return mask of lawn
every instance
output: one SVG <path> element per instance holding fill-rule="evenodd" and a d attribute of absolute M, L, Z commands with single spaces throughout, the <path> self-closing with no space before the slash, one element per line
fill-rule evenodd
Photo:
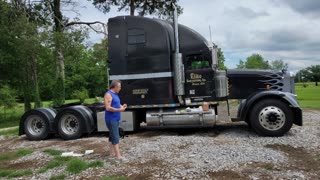
<path fill-rule="evenodd" d="M 306 87 L 304 87 L 303 83 L 296 83 L 296 92 L 299 103 L 302 108 L 320 109 L 320 83 L 319 86 L 315 86 L 315 83 L 311 83 L 311 82 L 309 83 L 305 83 Z"/>

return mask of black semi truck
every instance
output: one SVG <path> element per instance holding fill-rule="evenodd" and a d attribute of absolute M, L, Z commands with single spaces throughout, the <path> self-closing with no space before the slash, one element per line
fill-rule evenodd
<path fill-rule="evenodd" d="M 290 130 L 293 124 L 302 126 L 302 112 L 296 99 L 293 76 L 288 71 L 258 70 L 218 70 L 217 46 L 211 42 L 209 42 L 197 32 L 187 27 L 177 23 L 177 17 L 175 12 L 173 22 L 152 18 L 129 16 L 120 16 L 108 19 L 108 52 L 109 74 L 110 80 L 121 80 L 123 88 L 119 95 L 122 103 L 128 104 L 127 111 L 122 113 L 120 126 L 126 131 L 136 131 L 144 121 L 147 127 L 177 128 L 196 127 L 211 127 L 215 125 L 217 119 L 219 102 L 237 98 L 240 103 L 235 121 L 245 121 L 257 133 L 264 136 L 281 136 Z M 71 104 L 60 107 L 50 108 L 45 107 L 31 110 L 25 113 L 20 120 L 20 135 L 25 134 L 31 140 L 42 140 L 53 134 L 57 134 L 66 140 L 79 138 L 84 134 L 108 131 L 104 119 L 104 103 L 95 103 L 90 105 Z M 203 104 L 209 105 L 209 109 L 201 108 Z"/>

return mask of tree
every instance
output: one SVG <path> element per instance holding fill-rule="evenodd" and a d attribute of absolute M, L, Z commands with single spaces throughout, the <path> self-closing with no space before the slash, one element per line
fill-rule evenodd
<path fill-rule="evenodd" d="M 320 65 L 313 65 L 311 66 L 306 68 L 306 70 L 310 73 L 309 76 L 310 80 L 315 82 L 315 85 L 318 86 L 318 82 L 320 81 Z"/>
<path fill-rule="evenodd" d="M 10 86 L 5 85 L 4 86 L 0 88 L 0 106 L 3 106 L 4 108 L 4 118 L 7 118 L 5 117 L 6 115 L 6 108 L 9 108 L 14 107 L 15 103 L 16 105 L 15 99 L 14 92 L 13 90 L 8 87 Z"/>
<path fill-rule="evenodd" d="M 218 48 L 218 69 L 222 70 L 226 70 L 227 68 L 224 63 L 225 62 L 225 58 L 222 50 L 220 49 L 222 48 Z"/>
<path fill-rule="evenodd" d="M 75 90 L 87 89 L 89 97 L 94 97 L 103 95 L 103 94 L 107 88 L 108 83 L 107 70 L 107 56 L 108 58 L 107 49 L 107 38 L 100 43 L 94 44 L 92 49 L 86 49 L 86 47 L 80 44 L 79 45 L 78 50 L 74 50 L 75 54 L 71 56 L 66 57 L 66 89 L 66 98 L 73 98 L 72 94 L 73 94 Z"/>
<path fill-rule="evenodd" d="M 265 61 L 263 57 L 259 54 L 254 54 L 250 56 L 247 59 L 245 64 L 247 69 L 269 69 L 270 67 L 268 61 Z"/>
<path fill-rule="evenodd" d="M 72 97 L 76 99 L 80 99 L 78 100 L 82 103 L 84 103 L 85 99 L 89 97 L 87 89 L 79 89 L 81 90 L 76 90 L 72 93 Z"/>
<path fill-rule="evenodd" d="M 178 0 L 93 0 L 93 3 L 98 9 L 103 11 L 104 13 L 109 12 L 112 6 L 119 6 L 118 11 L 130 11 L 130 15 L 133 16 L 137 13 L 140 16 L 151 15 L 155 15 L 159 17 L 163 17 L 165 18 L 169 17 L 173 9 L 172 3 L 176 6 L 178 15 L 183 13 L 183 8 L 177 4 Z"/>
<path fill-rule="evenodd" d="M 79 25 L 85 25 L 87 26 L 96 32 L 105 33 L 105 31 L 100 31 L 93 27 L 93 25 L 98 24 L 102 25 L 105 30 L 106 25 L 103 23 L 98 21 L 92 22 L 83 22 L 78 19 L 71 21 L 63 15 L 61 10 L 62 4 L 65 6 L 75 6 L 75 1 L 70 0 L 66 1 L 56 0 L 49 1 L 45 0 L 38 1 L 34 1 L 32 7 L 37 13 L 41 18 L 39 19 L 44 19 L 47 25 L 52 26 L 53 32 L 53 44 L 54 56 L 56 68 L 56 81 L 53 88 L 53 102 L 54 106 L 59 106 L 63 104 L 65 100 L 65 57 L 63 48 L 63 44 L 66 34 L 73 30 L 72 27 Z"/>
<path fill-rule="evenodd" d="M 298 71 L 295 77 L 295 81 L 298 82 L 304 82 L 311 81 L 310 78 L 310 72 L 305 69 L 302 69 Z"/>
<path fill-rule="evenodd" d="M 245 69 L 245 62 L 244 61 L 240 59 L 239 62 L 238 66 L 237 64 L 237 69 Z"/>
<path fill-rule="evenodd" d="M 238 66 L 237 64 L 237 68 L 241 69 L 245 68 L 246 69 L 270 69 L 270 66 L 268 61 L 265 61 L 263 57 L 259 54 L 254 54 L 246 58 L 246 61 L 244 62 L 241 60 L 240 59 Z"/>
<path fill-rule="evenodd" d="M 83 22 L 78 19 L 71 21 L 59 13 L 59 8 L 52 10 L 59 6 L 59 1 L 30 1 L 20 0 L 4 1 L 0 0 L 0 82 L 0 86 L 7 85 L 11 87 L 10 90 L 16 90 L 18 99 L 24 101 L 25 107 L 25 111 L 32 109 L 31 102 L 35 102 L 35 108 L 41 106 L 41 99 L 46 100 L 53 99 L 55 107 L 61 105 L 64 101 L 65 97 L 71 98 L 74 91 L 76 88 L 87 90 L 91 97 L 102 94 L 107 83 L 106 68 L 107 51 L 106 44 L 100 45 L 95 45 L 92 50 L 84 45 L 84 39 L 87 38 L 87 32 L 89 28 L 96 32 L 106 34 L 106 28 L 102 22 Z M 72 8 L 75 1 L 67 0 L 60 3 L 71 3 Z M 99 25 L 103 30 L 96 27 Z"/>
<path fill-rule="evenodd" d="M 41 45 L 39 41 L 37 23 L 33 18 L 32 14 L 29 14 L 27 7 L 22 1 L 15 0 L 9 3 L 0 0 L 0 10 L 1 12 L 0 17 L 1 19 L 0 24 L 1 28 L 0 37 L 1 46 L 0 57 L 0 63 L 2 68 L 1 71 L 5 76 L 0 78 L 7 84 L 20 91 L 23 95 L 25 110 L 31 109 L 31 101 L 35 101 L 35 107 L 39 107 L 41 104 L 38 82 L 37 63 L 38 49 Z"/>
<path fill-rule="evenodd" d="M 280 59 L 281 60 L 277 60 L 271 61 L 271 66 L 270 64 L 271 68 L 271 69 L 278 70 L 288 69 L 288 63 L 284 63 L 284 61 Z"/>
<path fill-rule="evenodd" d="M 109 40 L 105 39 L 100 42 L 102 43 L 97 43 L 93 46 L 93 50 L 92 55 L 93 60 L 92 62 L 93 66 L 92 67 L 96 70 L 91 72 L 95 73 L 91 76 L 96 77 L 96 81 L 90 81 L 88 85 L 89 91 L 89 95 L 95 95 L 93 96 L 101 95 L 103 96 L 104 90 L 109 89 L 108 84 L 109 86 L 108 79 L 109 79 L 108 74 L 109 74 L 108 69 L 108 53 L 107 49 L 108 45 L 108 41 Z"/>

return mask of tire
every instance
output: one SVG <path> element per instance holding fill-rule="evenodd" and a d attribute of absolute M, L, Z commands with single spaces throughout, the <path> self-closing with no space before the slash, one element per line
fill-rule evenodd
<path fill-rule="evenodd" d="M 84 123 L 84 119 L 82 115 L 75 111 L 71 110 L 65 110 L 62 114 L 61 112 L 57 118 L 57 129 L 60 136 L 62 138 L 65 140 L 70 140 L 80 138 L 83 134 Z"/>
<path fill-rule="evenodd" d="M 287 104 L 279 100 L 275 99 L 265 99 L 258 102 L 253 106 L 251 114 L 250 113 L 249 123 L 253 130 L 258 134 L 264 136 L 277 137 L 282 136 L 290 130 L 293 124 L 293 113 L 290 108 Z"/>
<path fill-rule="evenodd" d="M 49 137 L 49 121 L 47 117 L 40 112 L 36 111 L 30 111 L 24 118 L 24 131 L 26 135 L 29 140 L 43 140 Z"/>
<path fill-rule="evenodd" d="M 249 128 L 252 128 L 252 126 L 250 122 L 250 121 L 247 120 L 245 121 Z"/>

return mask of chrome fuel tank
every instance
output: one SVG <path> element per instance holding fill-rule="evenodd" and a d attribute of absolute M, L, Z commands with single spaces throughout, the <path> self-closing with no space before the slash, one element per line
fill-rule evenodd
<path fill-rule="evenodd" d="M 157 127 L 158 126 L 164 126 L 168 127 L 172 126 L 174 127 L 199 126 L 211 126 L 215 125 L 216 119 L 216 114 L 214 110 L 215 109 L 209 109 L 209 111 L 202 111 L 201 109 L 195 108 L 199 110 L 193 110 L 187 111 L 184 109 L 164 110 L 163 112 L 162 110 L 156 111 L 147 111 L 146 116 L 146 120 L 147 126 Z"/>

